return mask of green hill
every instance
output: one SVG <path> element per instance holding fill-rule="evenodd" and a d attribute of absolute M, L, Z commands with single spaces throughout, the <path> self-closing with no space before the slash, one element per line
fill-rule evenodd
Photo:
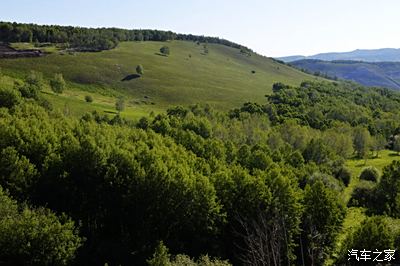
<path fill-rule="evenodd" d="M 219 109 L 225 109 L 235 107 L 247 101 L 263 101 L 264 95 L 270 93 L 273 82 L 282 82 L 293 85 L 297 85 L 305 80 L 315 79 L 315 76 L 308 75 L 273 60 L 253 53 L 249 56 L 234 48 L 218 44 L 207 44 L 208 53 L 204 53 L 204 44 L 186 41 L 154 42 L 121 42 L 116 49 L 99 52 L 90 52 L 82 53 L 57 50 L 52 47 L 46 49 L 52 53 L 44 57 L 9 59 L 0 59 L 0 66 L 4 74 L 13 78 L 22 78 L 32 70 L 42 72 L 45 78 L 49 79 L 56 73 L 62 73 L 68 84 L 68 90 L 60 96 L 53 95 L 49 90 L 45 90 L 46 96 L 58 107 L 70 106 L 71 112 L 79 114 L 87 110 L 96 109 L 110 112 L 114 110 L 115 96 L 125 96 L 127 107 L 123 115 L 133 117 L 139 116 L 152 110 L 157 112 L 163 110 L 172 105 L 209 104 Z M 171 52 L 169 56 L 160 56 L 159 49 L 165 45 L 169 46 Z M 145 72 L 142 77 L 137 77 L 135 69 L 138 64 L 143 65 Z M 91 95 L 94 99 L 93 105 L 84 102 L 84 95 Z M 32 48 L 30 44 L 22 43 L 12 44 L 17 48 Z"/>

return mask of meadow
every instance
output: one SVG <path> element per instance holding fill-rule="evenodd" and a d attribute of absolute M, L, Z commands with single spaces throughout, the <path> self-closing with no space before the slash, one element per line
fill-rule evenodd
<path fill-rule="evenodd" d="M 252 53 L 250 55 L 242 53 L 237 49 L 217 44 L 203 44 L 186 41 L 150 42 L 121 42 L 117 48 L 108 51 L 82 53 L 57 49 L 53 47 L 45 47 L 49 55 L 38 58 L 25 58 L 0 60 L 0 67 L 5 75 L 15 79 L 22 79 L 32 70 L 44 73 L 44 79 L 51 79 L 55 73 L 62 73 L 68 84 L 68 89 L 63 94 L 58 96 L 52 95 L 50 90 L 45 90 L 45 96 L 58 108 L 62 110 L 66 104 L 75 113 L 80 115 L 84 111 L 88 110 L 113 111 L 116 97 L 124 97 L 126 101 L 126 109 L 121 115 L 130 118 L 137 118 L 152 111 L 157 113 L 175 105 L 207 104 L 217 109 L 226 110 L 239 106 L 244 102 L 264 102 L 264 95 L 270 94 L 273 83 L 278 82 L 284 82 L 290 85 L 298 85 L 305 80 L 313 80 L 317 77 L 308 75 L 268 58 Z M 13 47 L 21 49 L 30 49 L 34 48 L 33 44 L 23 43 L 14 43 Z M 160 54 L 159 49 L 166 44 L 170 49 L 170 55 L 164 56 Z M 144 75 L 137 77 L 135 69 L 140 63 L 144 68 Z M 91 104 L 86 104 L 83 98 L 87 95 L 91 95 L 95 101 Z"/>

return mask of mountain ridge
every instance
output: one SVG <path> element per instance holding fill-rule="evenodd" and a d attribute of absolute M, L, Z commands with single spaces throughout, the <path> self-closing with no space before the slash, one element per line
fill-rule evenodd
<path fill-rule="evenodd" d="M 400 48 L 382 48 L 378 49 L 357 49 L 352 51 L 346 52 L 335 52 L 321 53 L 309 56 L 297 55 L 291 56 L 281 57 L 275 58 L 287 63 L 306 59 L 315 59 L 327 61 L 344 60 L 360 61 L 371 62 L 400 62 Z"/>

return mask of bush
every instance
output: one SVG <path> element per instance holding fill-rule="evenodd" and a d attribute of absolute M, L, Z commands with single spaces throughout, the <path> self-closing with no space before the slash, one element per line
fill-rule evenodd
<path fill-rule="evenodd" d="M 377 182 L 380 176 L 379 171 L 374 167 L 368 167 L 363 170 L 360 176 L 361 181 L 362 180 L 365 180 L 370 181 Z"/>
<path fill-rule="evenodd" d="M 206 255 L 201 257 L 196 261 L 190 258 L 189 256 L 181 254 L 176 255 L 172 260 L 171 256 L 168 252 L 170 251 L 168 249 L 161 240 L 157 246 L 154 253 L 152 259 L 147 260 L 148 266 L 228 266 L 232 265 L 227 261 L 224 261 L 216 259 L 212 259 Z"/>
<path fill-rule="evenodd" d="M 93 100 L 92 96 L 88 95 L 85 96 L 85 101 L 89 103 L 92 103 L 93 101 Z"/>
<path fill-rule="evenodd" d="M 136 70 L 137 74 L 142 75 L 144 74 L 144 69 L 142 65 L 138 65 L 136 68 Z"/>
<path fill-rule="evenodd" d="M 344 185 L 347 186 L 349 185 L 351 178 L 351 173 L 349 169 L 345 167 L 342 167 L 338 172 L 336 177 L 343 182 Z"/>
<path fill-rule="evenodd" d="M 160 53 L 164 55 L 169 55 L 170 54 L 170 50 L 168 46 L 164 46 L 160 48 Z"/>
<path fill-rule="evenodd" d="M 12 108 L 14 106 L 20 103 L 21 101 L 21 95 L 19 91 L 11 89 L 1 88 L 0 89 L 0 107 Z"/>
<path fill-rule="evenodd" d="M 365 207 L 369 209 L 372 209 L 375 203 L 376 193 L 376 189 L 375 184 L 374 182 L 362 180 L 357 185 L 354 189 L 352 193 L 351 198 L 349 202 L 349 206 L 361 207 Z"/>
<path fill-rule="evenodd" d="M 65 90 L 66 84 L 66 83 L 62 75 L 63 74 L 55 74 L 54 78 L 51 81 L 50 79 L 50 84 L 51 88 L 55 93 L 60 94 Z"/>

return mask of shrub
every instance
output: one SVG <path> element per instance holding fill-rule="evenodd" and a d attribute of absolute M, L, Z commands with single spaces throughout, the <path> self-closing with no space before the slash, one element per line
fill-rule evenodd
<path fill-rule="evenodd" d="M 21 101 L 21 95 L 17 90 L 2 88 L 0 88 L 0 107 L 12 108 L 14 106 L 20 103 Z"/>
<path fill-rule="evenodd" d="M 85 101 L 89 103 L 92 103 L 93 101 L 93 100 L 92 96 L 88 95 L 85 96 Z"/>
<path fill-rule="evenodd" d="M 160 53 L 164 55 L 169 55 L 170 54 L 170 50 L 168 46 L 164 46 L 160 48 Z"/>
<path fill-rule="evenodd" d="M 338 171 L 337 176 L 337 178 L 342 181 L 345 186 L 348 186 L 350 182 L 351 178 L 351 173 L 349 169 L 345 167 L 343 167 Z"/>
<path fill-rule="evenodd" d="M 115 106 L 117 111 L 120 112 L 124 110 L 125 108 L 125 102 L 123 98 L 121 97 L 117 99 Z"/>
<path fill-rule="evenodd" d="M 136 70 L 137 74 L 142 75 L 144 74 L 144 69 L 142 65 L 138 65 L 136 68 Z"/>
<path fill-rule="evenodd" d="M 51 88 L 55 93 L 60 94 L 65 90 L 66 84 L 66 83 L 62 75 L 63 74 L 55 74 L 54 78 L 51 81 L 50 79 L 50 84 Z"/>
<path fill-rule="evenodd" d="M 363 170 L 360 176 L 361 181 L 362 180 L 365 180 L 370 181 L 377 182 L 380 176 L 378 170 L 374 167 L 368 167 Z"/>
<path fill-rule="evenodd" d="M 371 209 L 374 207 L 376 195 L 376 189 L 375 184 L 374 182 L 362 180 L 357 185 L 354 189 L 352 193 L 351 198 L 349 202 L 349 206 L 362 207 L 367 207 L 365 208 Z"/>

